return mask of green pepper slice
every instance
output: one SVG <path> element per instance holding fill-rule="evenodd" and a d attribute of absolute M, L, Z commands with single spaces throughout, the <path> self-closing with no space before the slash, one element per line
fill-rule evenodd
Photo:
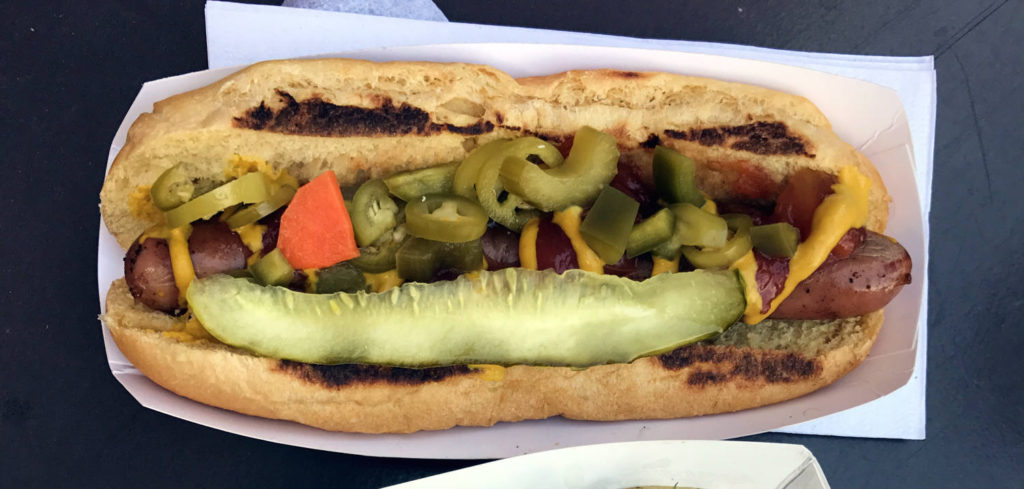
<path fill-rule="evenodd" d="M 398 250 L 404 242 L 404 239 L 396 239 L 394 235 L 399 234 L 397 230 L 390 236 L 386 235 L 378 241 L 367 247 L 360 248 L 360 256 L 348 261 L 361 270 L 368 273 L 382 273 L 396 268 L 396 255 Z"/>
<path fill-rule="evenodd" d="M 675 216 L 670 209 L 663 209 L 634 226 L 629 234 L 626 250 L 626 257 L 632 258 L 652 250 L 659 245 L 667 241 L 672 237 L 675 227 Z"/>
<path fill-rule="evenodd" d="M 153 202 L 156 207 L 163 211 L 167 211 L 185 203 L 190 200 L 195 190 L 195 186 L 185 171 L 181 168 L 181 164 L 177 164 L 164 171 L 157 179 L 152 186 L 150 190 L 151 197 Z"/>
<path fill-rule="evenodd" d="M 473 150 L 458 166 L 455 173 L 453 184 L 453 191 L 458 195 L 469 198 L 476 198 L 476 193 L 475 186 L 478 179 L 480 171 L 484 164 L 496 158 L 500 151 L 508 141 L 507 139 L 498 139 L 485 144 Z"/>
<path fill-rule="evenodd" d="M 727 222 L 721 217 L 698 208 L 688 203 L 672 204 L 670 208 L 675 218 L 675 224 L 673 233 L 671 237 L 653 249 L 653 253 L 660 257 L 668 259 L 676 259 L 682 246 L 697 246 L 714 248 L 724 246 L 728 237 L 728 231 Z"/>
<path fill-rule="evenodd" d="M 466 272 L 482 268 L 484 261 L 483 252 L 479 240 L 461 243 L 447 243 L 418 238 L 413 238 L 406 241 L 396 253 L 397 272 L 400 277 L 408 281 L 429 282 L 437 271 L 446 268 L 454 269 L 460 272 Z"/>
<path fill-rule="evenodd" d="M 519 196 L 508 193 L 505 189 L 500 178 L 500 171 L 503 165 L 503 159 L 492 159 L 480 168 L 475 188 L 477 199 L 480 204 L 485 210 L 488 216 L 496 222 L 515 232 L 520 232 L 529 220 L 539 216 L 540 212 L 534 209 L 526 209 L 520 208 L 526 204 Z"/>
<path fill-rule="evenodd" d="M 480 205 L 462 196 L 436 194 L 424 196 L 417 200 L 406 205 L 405 212 L 407 229 L 413 236 L 442 242 L 459 243 L 475 240 L 481 237 L 486 230 L 488 215 Z"/>
<path fill-rule="evenodd" d="M 430 194 L 451 193 L 453 186 L 453 181 L 457 166 L 453 163 L 440 166 L 404 172 L 385 178 L 383 181 L 390 193 L 407 202 L 411 202 L 422 196 Z"/>
<path fill-rule="evenodd" d="M 272 213 L 287 204 L 292 198 L 296 192 L 297 188 L 289 185 L 272 185 L 273 189 L 268 199 L 262 202 L 248 206 L 237 211 L 229 217 L 225 222 L 232 229 L 236 229 L 254 223 Z"/>
<path fill-rule="evenodd" d="M 531 136 L 518 138 L 507 142 L 502 149 L 499 158 L 503 160 L 510 156 L 526 158 L 533 156 L 539 158 L 547 168 L 553 168 L 561 166 L 564 162 L 564 158 L 558 148 L 550 143 L 536 137 Z"/>
<path fill-rule="evenodd" d="M 719 216 L 703 210 L 689 203 L 675 204 L 670 207 L 677 220 L 675 234 L 679 237 L 679 241 L 682 245 L 708 247 L 719 247 L 724 245 L 728 236 L 728 229 L 726 220 Z"/>
<path fill-rule="evenodd" d="M 624 254 L 639 208 L 639 203 L 633 199 L 615 188 L 608 186 L 603 188 L 581 224 L 580 233 L 589 247 L 606 263 L 617 263 Z"/>
<path fill-rule="evenodd" d="M 293 278 L 294 270 L 284 256 L 280 249 L 275 249 L 261 258 L 250 267 L 252 274 L 261 284 L 271 286 L 276 285 L 281 286 L 289 284 Z"/>
<path fill-rule="evenodd" d="M 243 203 L 259 203 L 268 199 L 270 192 L 270 184 L 266 176 L 261 173 L 248 173 L 232 181 L 226 183 L 214 189 L 164 213 L 165 219 L 168 227 L 175 228 L 202 219 L 207 219 L 217 213 L 231 206 Z"/>
<path fill-rule="evenodd" d="M 653 165 L 653 176 L 657 192 L 662 199 L 668 203 L 688 203 L 698 207 L 704 204 L 705 199 L 697 187 L 695 181 L 695 164 L 693 160 L 678 152 L 663 146 L 657 146 L 654 152 Z"/>
<path fill-rule="evenodd" d="M 751 227 L 750 231 L 753 247 L 770 256 L 791 258 L 795 253 L 800 241 L 800 233 L 798 228 L 786 222 L 776 223 Z"/>
<path fill-rule="evenodd" d="M 729 230 L 733 232 L 743 229 L 749 229 L 753 227 L 753 222 L 750 216 L 743 214 L 732 213 L 734 214 L 724 214 L 720 216 L 726 221 Z"/>
<path fill-rule="evenodd" d="M 429 282 L 440 267 L 438 257 L 435 256 L 441 244 L 437 242 L 417 238 L 413 238 L 406 241 L 396 253 L 396 266 L 399 277 L 409 281 Z"/>
<path fill-rule="evenodd" d="M 524 158 L 531 156 L 537 156 L 549 168 L 560 166 L 564 159 L 557 147 L 543 140 L 533 136 L 518 138 L 513 140 L 501 139 L 490 142 L 474 150 L 459 164 L 454 177 L 453 191 L 457 194 L 470 198 L 476 198 L 476 192 L 474 188 L 479 177 L 480 170 L 484 164 L 496 159 L 501 161 L 510 156 L 516 156 Z"/>
<path fill-rule="evenodd" d="M 322 269 L 317 272 L 316 289 L 316 293 L 323 294 L 340 292 L 351 293 L 367 290 L 367 285 L 365 277 L 360 269 L 348 262 L 341 262 L 330 267 Z"/>
<path fill-rule="evenodd" d="M 397 224 L 399 208 L 390 196 L 385 182 L 375 179 L 363 183 L 354 194 L 349 212 L 357 243 L 361 247 L 368 246 L 376 241 L 386 233 L 392 231 Z"/>
<path fill-rule="evenodd" d="M 616 141 L 612 136 L 585 125 L 576 132 L 570 154 L 563 164 L 554 168 L 544 169 L 521 157 L 510 156 L 505 159 L 500 169 L 501 181 L 504 187 L 530 204 L 544 211 L 558 211 L 573 205 L 584 206 L 593 200 L 604 186 L 610 182 L 616 174 L 619 155 Z"/>
<path fill-rule="evenodd" d="M 736 214 L 722 216 L 733 234 L 722 247 L 714 248 L 699 248 L 691 246 L 682 246 L 682 254 L 695 268 L 723 268 L 727 267 L 748 253 L 752 248 L 750 233 L 752 223 L 749 216 Z"/>

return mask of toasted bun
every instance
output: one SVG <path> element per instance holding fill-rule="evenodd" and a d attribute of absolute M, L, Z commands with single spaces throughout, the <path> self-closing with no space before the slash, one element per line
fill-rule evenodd
<path fill-rule="evenodd" d="M 833 133 L 827 120 L 813 104 L 804 98 L 753 86 L 663 73 L 640 73 L 605 70 L 568 72 L 550 76 L 517 80 L 494 68 L 476 65 L 319 59 L 265 62 L 248 67 L 216 83 L 160 102 L 134 123 L 107 176 L 101 192 L 101 211 L 106 225 L 124 249 L 154 220 L 128 204 L 131 193 L 152 183 L 165 169 L 180 163 L 198 179 L 221 180 L 233 155 L 262 158 L 275 168 L 285 168 L 302 181 L 328 170 L 334 171 L 343 187 L 400 171 L 460 161 L 474 148 L 494 138 L 534 134 L 558 141 L 568 138 L 581 126 L 589 125 L 615 135 L 625 156 L 650 163 L 650 150 L 657 143 L 679 150 L 697 161 L 700 188 L 717 198 L 732 198 L 738 168 L 754 168 L 779 190 L 786 177 L 798 168 L 813 168 L 836 174 L 842 166 L 855 165 L 873 181 L 868 229 L 884 231 L 890 197 L 872 163 Z"/>
<path fill-rule="evenodd" d="M 499 375 L 467 369 L 431 369 L 400 374 L 391 369 L 344 366 L 316 367 L 260 357 L 208 339 L 185 339 L 174 331 L 185 326 L 165 315 L 135 303 L 122 279 L 113 284 L 107 297 L 107 313 L 103 318 L 120 350 L 139 370 L 156 383 L 180 395 L 210 405 L 256 416 L 294 421 L 328 430 L 371 433 L 402 433 L 561 416 L 572 419 L 607 420 L 676 418 L 740 410 L 792 399 L 828 385 L 849 372 L 866 357 L 882 323 L 882 311 L 858 318 L 832 321 L 766 321 L 755 326 L 737 324 L 711 343 L 687 346 L 661 356 L 640 359 L 632 363 L 600 366 L 579 370 L 562 367 L 512 366 Z"/>
<path fill-rule="evenodd" d="M 330 59 L 268 62 L 251 66 L 214 84 L 161 102 L 134 123 L 101 191 L 101 209 L 106 225 L 124 248 L 160 216 L 128 203 L 167 168 L 180 163 L 195 178 L 221 180 L 232 156 L 258 157 L 304 181 L 331 169 L 344 187 L 400 171 L 459 161 L 471 150 L 491 139 L 531 134 L 562 142 L 585 124 L 615 135 L 624 157 L 649 168 L 651 150 L 657 143 L 677 149 L 697 161 L 699 186 L 716 199 L 749 198 L 733 182 L 753 172 L 772 200 L 789 174 L 801 167 L 833 172 L 853 164 L 873 181 L 868 229 L 884 231 L 890 197 L 870 161 L 835 135 L 825 117 L 807 99 L 752 86 L 670 74 L 611 71 L 583 71 L 516 80 L 493 68 L 466 64 L 388 63 Z M 174 392 L 200 402 L 258 416 L 291 420 L 326 429 L 369 433 L 432 430 L 556 416 L 592 420 L 671 418 L 741 410 L 794 398 L 830 384 L 858 365 L 868 354 L 882 322 L 882 311 L 857 318 L 832 321 L 766 321 L 755 326 L 735 325 L 717 339 L 627 364 L 601 366 L 579 371 L 566 368 L 514 366 L 497 375 L 461 367 L 415 370 L 352 366 L 318 367 L 259 357 L 196 335 L 182 334 L 187 322 L 138 305 L 121 279 L 110 287 L 104 321 L 122 352 L 143 374 Z"/>

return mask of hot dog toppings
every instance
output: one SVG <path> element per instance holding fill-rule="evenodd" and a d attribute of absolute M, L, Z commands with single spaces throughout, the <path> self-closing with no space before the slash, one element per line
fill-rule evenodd
<path fill-rule="evenodd" d="M 823 172 L 810 169 L 800 169 L 789 177 L 787 185 L 783 189 L 777 200 L 774 211 L 770 219 L 774 222 L 786 222 L 796 227 L 804 239 L 810 236 L 814 213 L 826 196 L 832 193 L 832 187 L 836 182 L 836 177 Z"/>
<path fill-rule="evenodd" d="M 485 233 L 480 240 L 483 253 L 487 262 L 487 270 L 499 270 L 505 268 L 520 267 L 519 242 L 520 238 L 518 234 L 497 224 L 490 222 Z"/>
<path fill-rule="evenodd" d="M 500 170 L 501 183 L 511 193 L 519 196 L 528 204 L 545 211 L 558 211 L 575 205 L 580 206 L 588 204 L 596 198 L 603 187 L 609 183 L 615 175 L 619 158 L 616 140 L 609 135 L 586 126 L 576 132 L 570 153 L 563 163 L 553 168 L 543 168 L 524 158 L 514 155 L 507 156 L 501 163 Z M 478 193 L 480 185 L 485 182 L 478 181 Z"/>
<path fill-rule="evenodd" d="M 359 256 L 351 221 L 336 179 L 334 172 L 325 172 L 307 184 L 299 188 L 281 218 L 278 247 L 293 266 L 299 268 L 324 268 Z"/>
<path fill-rule="evenodd" d="M 559 273 L 572 269 L 580 268 L 574 248 L 570 239 L 562 229 L 548 218 L 538 220 L 535 237 L 536 263 L 531 267 L 527 264 L 528 268 L 543 270 L 552 269 Z"/>
<path fill-rule="evenodd" d="M 404 281 L 429 283 L 479 271 L 518 267 L 559 272 L 576 269 L 643 280 L 658 274 L 696 269 L 736 269 L 746 285 L 746 322 L 756 322 L 770 314 L 823 263 L 852 258 L 864 241 L 867 180 L 852 167 L 835 176 L 807 169 L 792 174 L 779 194 L 777 183 L 757 185 L 758 178 L 746 177 L 734 181 L 734 196 L 751 195 L 754 200 L 715 203 L 698 189 L 694 161 L 660 145 L 653 151 L 653 177 L 643 175 L 635 161 L 620 157 L 613 137 L 587 127 L 575 134 L 566 158 L 557 146 L 535 137 L 491 141 L 472 152 L 460 163 L 403 173 L 361 184 L 346 203 L 332 173 L 326 173 L 295 191 L 299 182 L 262 162 L 238 157 L 232 164 L 227 183 L 200 195 L 177 167 L 167 171 L 151 188 L 154 203 L 159 195 L 168 223 L 179 228 L 154 228 L 131 248 L 125 271 L 135 298 L 165 312 L 179 308 L 190 276 L 246 270 L 260 282 L 320 293 L 386 290 Z M 712 167 L 750 173 L 738 162 L 709 162 Z M 802 307 L 813 318 L 837 309 Z M 188 253 L 176 260 L 173 248 L 187 244 Z M 778 193 L 776 205 L 766 205 L 764 197 Z M 839 307 L 840 313 L 863 309 Z"/>

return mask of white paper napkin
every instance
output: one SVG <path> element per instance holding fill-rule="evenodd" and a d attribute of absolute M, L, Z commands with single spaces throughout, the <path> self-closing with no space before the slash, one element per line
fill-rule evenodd
<path fill-rule="evenodd" d="M 292 7 L 382 16 L 433 21 L 447 22 L 447 19 L 441 10 L 430 0 L 284 0 L 282 5 L 286 7 Z"/>
<path fill-rule="evenodd" d="M 913 139 L 917 181 L 924 217 L 924 237 L 928 241 L 928 214 L 930 209 L 935 125 L 936 89 L 932 57 L 879 57 L 800 52 L 701 42 L 656 40 L 534 29 L 428 21 L 293 8 L 249 5 L 211 1 L 206 4 L 206 27 L 210 69 L 260 61 L 388 46 L 478 42 L 517 42 L 575 44 L 671 50 L 729 56 L 788 64 L 868 81 L 895 89 L 905 107 Z M 927 335 L 927 309 L 925 305 L 920 318 L 915 372 L 907 385 L 888 395 L 867 404 L 779 431 L 793 433 L 884 438 L 925 439 L 925 395 Z M 401 11 L 401 17 L 428 18 L 429 13 L 412 10 Z M 345 8 L 347 0 L 334 0 L 334 8 Z M 927 263 L 915 263 L 915 267 L 927 269 Z M 311 0 L 293 0 L 294 5 Z M 926 288 L 923 300 L 927 305 Z"/>

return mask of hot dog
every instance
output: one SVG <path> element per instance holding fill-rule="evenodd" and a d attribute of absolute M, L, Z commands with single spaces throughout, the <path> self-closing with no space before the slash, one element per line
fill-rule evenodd
<path fill-rule="evenodd" d="M 596 420 L 680 417 L 744 409 L 792 398 L 833 382 L 867 356 L 881 322 L 881 309 L 909 279 L 910 258 L 899 245 L 883 237 L 889 197 L 871 162 L 833 135 L 825 118 L 805 99 L 744 85 L 665 74 L 598 71 L 516 80 L 492 68 L 460 64 L 398 63 L 377 64 L 350 60 L 264 62 L 210 86 L 166 100 L 135 123 L 105 182 L 101 197 L 105 224 L 126 249 L 125 278 L 112 286 L 104 319 L 119 347 L 141 371 L 172 391 L 203 402 L 254 415 L 293 420 L 327 429 L 366 432 L 405 432 L 555 416 Z M 741 321 L 712 338 L 655 355 L 586 368 L 542 367 L 479 357 L 480 362 L 433 365 L 397 361 L 322 366 L 264 355 L 218 342 L 188 301 L 212 276 L 244 270 L 276 247 L 282 210 L 261 218 L 258 238 L 227 227 L 223 213 L 192 221 L 188 238 L 172 237 L 146 196 L 154 182 L 173 167 L 185 173 L 194 186 L 214 187 L 249 171 L 304 184 L 329 171 L 344 189 L 357 191 L 364 182 L 420 169 L 460 163 L 494 140 L 533 136 L 567 152 L 585 125 L 612 139 L 617 154 L 601 192 L 610 187 L 636 203 L 637 226 L 667 207 L 651 156 L 657 147 L 690 157 L 696 166 L 694 185 L 719 208 L 708 215 L 746 208 L 750 223 L 802 225 L 776 216 L 782 196 L 799 191 L 798 170 L 816 171 L 827 184 L 821 202 L 851 178 L 863 183 L 864 216 L 855 225 L 840 230 L 818 264 L 796 283 L 786 284 L 787 260 L 752 250 L 743 283 L 749 325 Z M 524 267 L 561 272 L 595 263 L 572 230 L 540 200 L 523 204 L 537 230 L 524 261 L 523 228 L 490 222 L 478 238 L 487 271 L 444 265 L 418 280 L 440 284 L 467 272 L 487 275 Z M 598 260 L 599 271 L 565 273 L 567 278 L 600 273 L 626 276 L 639 284 L 672 261 L 643 252 L 631 258 L 618 251 L 617 260 Z M 316 272 L 296 272 L 285 286 L 315 291 Z M 182 284 L 172 262 L 187 254 L 197 282 Z M 596 213 L 595 194 L 581 200 L 581 212 Z M 683 276 L 691 259 L 684 257 L 671 266 Z M 506 188 L 521 184 L 501 169 Z M 718 248 L 684 246 L 702 256 Z M 510 272 L 516 281 L 540 272 Z M 806 244 L 815 231 L 816 222 L 802 233 Z M 503 363 L 505 367 L 480 367 L 475 363 Z M 781 300 L 773 300 L 786 287 L 793 289 Z M 742 233 L 730 223 L 730 240 Z M 202 373 L 217 370 L 216 379 Z"/>

